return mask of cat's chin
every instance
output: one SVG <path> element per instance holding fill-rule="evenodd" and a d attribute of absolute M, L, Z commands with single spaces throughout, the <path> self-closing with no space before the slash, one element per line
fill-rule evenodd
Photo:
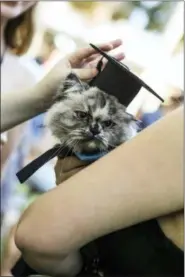
<path fill-rule="evenodd" d="M 77 152 L 85 154 L 91 154 L 98 153 L 104 151 L 106 151 L 105 146 L 103 146 L 102 142 L 93 140 L 91 140 L 89 141 L 83 142 L 83 144 L 78 146 L 77 149 L 74 149 L 75 152 Z"/>

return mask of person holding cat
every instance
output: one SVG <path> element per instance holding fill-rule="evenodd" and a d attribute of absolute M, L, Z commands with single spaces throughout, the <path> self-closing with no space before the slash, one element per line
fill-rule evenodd
<path fill-rule="evenodd" d="M 85 168 L 86 163 L 82 164 L 66 158 L 65 163 L 59 160 L 56 169 L 58 173 L 57 180 L 58 187 L 39 198 L 24 214 L 15 231 L 15 241 L 29 265 L 40 273 L 55 276 L 65 274 L 65 276 L 74 276 L 85 270 L 83 262 L 89 257 L 83 253 L 83 248 L 91 241 L 98 240 L 98 250 L 101 251 L 100 257 L 101 263 L 99 268 L 94 268 L 101 277 L 102 266 L 105 274 L 126 274 L 132 276 L 135 269 L 135 274 L 165 276 L 175 272 L 175 276 L 182 276 L 183 260 L 183 219 L 182 215 L 183 205 L 183 191 L 182 176 L 183 162 L 182 158 L 183 136 L 183 107 L 170 114 L 129 141 L 118 147 L 99 161 Z M 104 95 L 95 98 L 96 91 L 89 91 L 91 103 L 98 101 L 106 106 Z M 70 104 L 71 93 L 74 94 L 74 85 L 62 100 Z M 61 105 L 62 113 L 62 103 L 56 103 L 51 109 L 51 115 L 55 116 L 56 105 Z M 78 111 L 75 115 L 77 119 L 87 118 Z M 119 259 L 113 259 L 107 253 L 119 254 Z M 94 262 L 94 257 L 88 268 L 92 274 Z M 70 176 L 79 171 L 80 169 L 85 169 L 74 177 L 67 180 Z M 123 109 L 120 116 L 127 119 Z M 61 126 L 65 123 L 65 116 L 61 119 Z M 75 96 L 80 100 L 80 96 L 77 89 Z M 122 246 L 120 249 L 120 233 L 122 238 Z M 29 232 L 36 227 L 38 232 Z M 146 252 L 140 253 L 143 246 Z M 133 242 L 132 248 L 127 242 Z M 52 116 L 48 119 L 52 124 Z M 113 126 L 106 123 L 107 128 Z M 43 212 L 47 214 L 47 218 L 43 216 Z M 113 108 L 115 115 L 118 110 Z M 144 229 L 143 224 L 139 224 L 145 220 Z M 159 248 L 163 254 L 159 255 Z M 136 243 L 139 247 L 134 249 Z M 71 164 L 73 169 L 70 173 Z M 122 260 L 120 255 L 125 256 Z M 82 83 L 79 79 L 78 85 Z M 87 89 L 86 84 L 83 91 Z M 143 242 L 145 235 L 147 239 Z M 146 144 L 147 140 L 151 143 Z M 67 181 L 61 184 L 63 180 Z M 126 239 L 124 230 L 126 230 Z M 134 252 L 138 254 L 133 256 Z M 127 122 L 131 121 L 130 117 Z"/>
<path fill-rule="evenodd" d="M 8 156 L 15 147 L 17 141 L 22 135 L 23 125 L 18 125 L 22 122 L 33 117 L 38 114 L 44 112 L 52 98 L 52 87 L 48 88 L 48 84 L 55 86 L 65 73 L 62 70 L 66 71 L 66 64 L 68 69 L 73 68 L 78 71 L 82 78 L 90 79 L 97 73 L 95 68 L 97 56 L 93 50 L 89 47 L 81 49 L 60 62 L 48 75 L 43 81 L 36 85 L 36 80 L 29 70 L 20 63 L 19 58 L 21 55 L 25 54 L 31 43 L 34 29 L 33 27 L 32 16 L 36 3 L 33 1 L 1 1 L 1 68 L 2 80 L 1 109 L 1 132 L 8 131 L 9 133 L 10 142 L 6 142 L 5 132 L 1 137 L 1 152 L 2 156 L 1 163 L 2 167 Z M 13 232 L 10 232 L 11 239 L 6 252 L 9 256 L 5 263 L 7 268 L 1 267 L 6 276 L 10 271 L 11 267 L 20 256 L 20 254 L 15 245 L 14 241 L 14 234 L 15 226 L 12 227 Z M 108 51 L 118 47 L 123 43 L 119 39 L 114 41 L 100 45 L 104 51 Z M 7 184 L 10 185 L 10 179 L 12 175 L 16 184 L 15 175 L 11 174 L 14 170 L 16 172 L 15 166 L 11 164 L 9 174 L 4 189 L 8 190 Z M 117 60 L 122 60 L 124 56 L 123 52 L 116 55 Z M 30 132 L 25 132 L 27 137 L 30 139 Z M 25 148 L 26 140 L 22 140 Z M 15 257 L 12 260 L 11 251 Z M 40 102 L 38 107 L 38 99 Z M 11 128 L 16 127 L 15 130 Z M 9 77 L 11 74 L 11 80 Z"/>
<path fill-rule="evenodd" d="M 8 97 L 7 94 L 3 94 L 1 98 L 1 131 L 5 131 L 25 121 L 47 110 L 53 102 L 53 93 L 58 85 L 65 77 L 71 69 L 79 75 L 82 79 L 87 80 L 92 78 L 97 74 L 96 64 L 99 59 L 99 55 L 97 55 L 95 50 L 90 47 L 86 47 L 79 50 L 73 53 L 57 64 L 40 83 L 30 89 L 19 91 L 10 92 L 12 97 Z M 118 39 L 107 43 L 100 45 L 100 48 L 105 51 L 109 51 L 118 47 L 123 43 Z M 116 59 L 121 60 L 124 58 L 124 54 L 121 52 L 115 56 Z M 19 252 L 15 259 L 17 262 L 17 257 L 20 258 Z M 15 232 L 16 228 L 13 225 L 13 231 Z M 11 259 L 11 266 L 15 265 L 13 264 Z M 11 249 L 9 242 L 8 248 Z M 18 99 L 17 103 L 14 99 Z M 14 115 L 12 118 L 12 114 Z"/>
<path fill-rule="evenodd" d="M 69 74 L 56 93 L 54 103 L 47 113 L 46 122 L 54 135 L 60 142 L 61 148 L 66 146 L 78 155 L 67 158 L 59 158 L 55 168 L 57 188 L 40 197 L 24 214 L 18 225 L 15 236 L 15 242 L 21 251 L 26 262 L 39 273 L 56 276 L 183 276 L 184 261 L 183 248 L 183 186 L 182 181 L 183 161 L 182 157 L 183 137 L 183 107 L 179 108 L 133 138 L 135 134 L 134 119 L 125 110 L 124 106 L 119 103 L 116 98 L 84 83 L 74 74 Z M 103 158 L 93 163 L 80 159 L 81 153 L 92 154 L 98 149 L 106 154 Z M 37 228 L 38 232 L 29 232 Z M 112 153 L 106 153 L 113 148 Z M 47 218 L 43 215 L 47 213 Z"/>
<path fill-rule="evenodd" d="M 15 230 L 15 242 L 22 252 L 24 258 L 32 267 L 40 272 L 55 276 L 63 274 L 70 276 L 76 276 L 83 268 L 87 255 L 79 251 L 85 245 L 103 236 L 105 238 L 99 242 L 99 250 L 104 251 L 103 256 L 105 260 L 109 265 L 109 269 L 105 268 L 105 264 L 101 261 L 104 271 L 109 270 L 108 273 L 119 274 L 121 270 L 133 276 L 133 271 L 129 272 L 128 256 L 133 262 L 133 251 L 129 254 L 125 238 L 121 249 L 126 249 L 126 254 L 119 252 L 128 259 L 122 258 L 128 263 L 126 268 L 120 270 L 120 263 L 114 264 L 109 261 L 120 261 L 120 259 L 113 259 L 109 256 L 105 256 L 105 252 L 116 253 L 108 235 L 113 232 L 113 238 L 116 248 L 120 241 L 115 238 L 121 234 L 116 232 L 125 228 L 150 219 L 159 217 L 158 224 L 149 221 L 147 237 L 151 234 L 150 241 L 156 239 L 155 234 L 163 230 L 168 239 L 172 240 L 173 244 L 168 241 L 165 254 L 169 251 L 171 258 L 175 264 L 171 263 L 168 271 L 172 269 L 177 273 L 182 267 L 182 236 L 174 236 L 174 230 L 181 234 L 182 228 L 182 218 L 178 213 L 183 209 L 182 162 L 182 117 L 183 109 L 179 109 L 146 130 L 135 138 L 120 146 L 102 159 L 82 171 L 73 178 L 67 179 L 82 168 L 80 164 L 76 165 L 76 159 L 72 162 L 68 159 L 63 162 L 59 161 L 56 166 L 59 166 L 58 173 L 64 172 L 63 179 L 61 173 L 57 178 L 58 187 L 50 192 L 44 195 L 26 211 Z M 92 79 L 96 74 L 97 57 L 91 47 L 77 51 L 62 61 L 33 89 L 15 93 L 11 100 L 4 95 L 2 99 L 2 119 L 1 130 L 6 130 L 48 109 L 53 104 L 53 95 L 60 82 L 65 79 L 69 72 L 73 71 L 82 79 Z M 135 269 L 147 275 L 153 265 L 149 264 L 149 268 L 146 267 L 146 262 L 142 259 L 142 268 L 135 262 Z M 120 40 L 101 46 L 102 50 L 110 50 L 120 45 Z M 161 249 L 166 243 L 165 237 L 160 234 L 160 238 L 155 245 Z M 176 213 L 169 217 L 174 219 L 169 233 L 169 223 L 167 214 Z M 138 232 L 143 233 L 139 225 L 131 238 L 129 233 L 129 242 Z M 79 69 L 90 63 L 94 68 Z M 97 272 L 101 277 L 101 268 L 96 268 Z M 119 130 L 119 133 L 123 139 L 123 130 Z M 154 255 L 153 257 L 149 256 L 153 261 L 158 256 Z M 84 116 L 76 112 L 77 118 Z M 73 173 L 69 169 L 73 163 Z M 29 232 L 37 227 L 37 232 Z M 107 128 L 114 126 L 105 123 Z M 123 111 L 121 117 L 127 118 Z M 68 180 L 60 185 L 64 178 Z M 137 255 L 135 261 L 137 261 L 141 255 Z M 145 144 L 150 139 L 150 145 Z M 106 146 L 108 141 L 103 141 Z M 172 256 L 171 249 L 175 252 Z M 141 244 L 139 250 L 144 246 Z M 19 103 L 14 100 L 19 99 Z M 87 165 L 83 163 L 83 168 Z M 43 211 L 47 216 L 43 216 Z"/>

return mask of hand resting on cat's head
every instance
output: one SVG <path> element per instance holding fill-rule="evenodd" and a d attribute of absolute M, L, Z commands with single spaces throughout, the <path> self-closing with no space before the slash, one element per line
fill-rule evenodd
<path fill-rule="evenodd" d="M 48 111 L 46 117 L 46 123 L 53 135 L 61 145 L 61 147 L 67 147 L 74 152 L 85 153 L 92 153 L 108 151 L 112 149 L 136 135 L 137 130 L 134 117 L 126 112 L 126 108 L 121 104 L 118 101 L 115 97 L 106 93 L 95 87 L 90 87 L 87 83 L 81 82 L 75 74 L 71 73 L 68 76 L 56 93 L 55 98 L 55 102 Z"/>

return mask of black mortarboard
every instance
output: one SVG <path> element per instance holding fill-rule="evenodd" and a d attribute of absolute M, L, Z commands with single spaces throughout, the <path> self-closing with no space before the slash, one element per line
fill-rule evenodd
<path fill-rule="evenodd" d="M 96 68 L 100 71 L 95 78 L 90 81 L 90 86 L 96 86 L 100 89 L 106 92 L 106 93 L 114 95 L 126 108 L 139 92 L 142 86 L 163 102 L 164 100 L 146 84 L 139 78 L 129 70 L 129 68 L 125 65 L 101 50 L 97 47 L 92 44 L 90 44 L 93 48 L 97 50 L 102 56 L 108 60 L 106 66 L 101 71 L 103 63 L 101 58 Z M 48 161 L 56 156 L 65 157 L 74 154 L 67 149 L 63 149 L 60 145 L 56 145 L 44 153 L 36 159 L 26 166 L 16 174 L 18 178 L 21 183 L 25 182 L 30 176 Z"/>
<path fill-rule="evenodd" d="M 114 95 L 126 108 L 139 92 L 142 87 L 146 89 L 164 103 L 164 100 L 151 88 L 143 81 L 137 76 L 130 71 L 128 67 L 114 58 L 110 56 L 94 45 L 90 44 L 94 49 L 102 55 L 102 57 L 106 58 L 108 61 L 104 69 L 101 71 L 102 60 L 101 59 L 97 67 L 99 71 L 99 73 L 90 83 L 91 86 L 96 86 L 100 89 L 106 92 L 106 93 Z"/>

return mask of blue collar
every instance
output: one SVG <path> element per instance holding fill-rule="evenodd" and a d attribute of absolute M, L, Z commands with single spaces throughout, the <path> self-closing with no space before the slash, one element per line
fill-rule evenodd
<path fill-rule="evenodd" d="M 75 154 L 78 159 L 82 161 L 87 161 L 92 162 L 97 160 L 107 154 L 107 152 L 104 152 L 92 154 L 83 154 L 76 152 Z"/>
<path fill-rule="evenodd" d="M 18 172 L 16 174 L 20 182 L 23 183 L 33 174 L 42 166 L 47 162 L 53 158 L 57 156 L 60 158 L 73 155 L 75 154 L 76 157 L 82 161 L 86 161 L 93 162 L 97 160 L 107 154 L 107 152 L 103 152 L 94 154 L 93 155 L 89 155 L 78 153 L 74 153 L 70 152 L 68 148 L 63 149 L 60 145 L 55 145 L 55 146 L 48 150 L 44 153 L 31 162 L 23 168 Z"/>

